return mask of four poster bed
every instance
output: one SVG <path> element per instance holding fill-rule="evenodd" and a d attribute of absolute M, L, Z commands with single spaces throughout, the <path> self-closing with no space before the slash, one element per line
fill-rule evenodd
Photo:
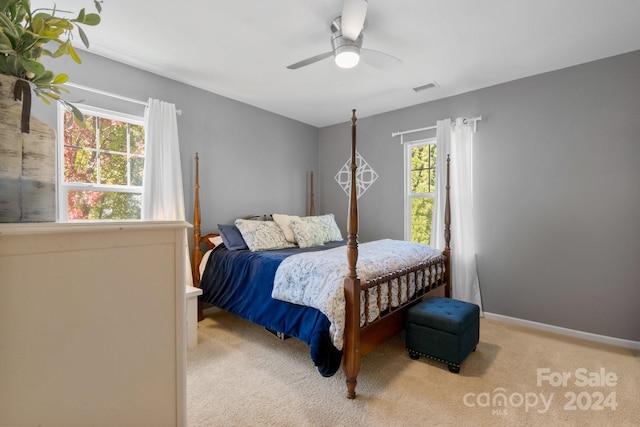
<path fill-rule="evenodd" d="M 203 290 L 199 307 L 199 318 L 202 318 L 202 300 L 259 324 L 281 336 L 293 336 L 309 344 L 311 357 L 320 373 L 325 376 L 331 376 L 342 366 L 346 376 L 347 397 L 353 400 L 362 357 L 401 331 L 404 326 L 404 315 L 407 308 L 430 296 L 451 297 L 449 178 L 447 158 L 445 222 L 445 250 L 440 252 L 427 246 L 408 242 L 383 240 L 385 246 L 379 250 L 384 259 L 367 259 L 376 241 L 358 245 L 357 237 L 358 229 L 356 143 L 356 117 L 354 109 L 351 120 L 352 135 L 351 152 L 351 184 L 348 223 L 348 238 L 344 241 L 338 238 L 317 246 L 303 248 L 302 244 L 273 250 L 253 251 L 248 249 L 230 250 L 225 246 L 233 247 L 226 240 L 224 245 L 216 233 L 201 236 L 199 196 L 198 159 L 196 154 L 196 182 L 195 187 L 193 276 L 195 285 Z M 296 292 L 305 292 L 303 300 L 315 289 L 305 287 L 315 273 L 300 270 L 303 266 L 312 265 L 318 257 L 331 257 L 338 257 L 342 266 L 330 265 L 329 270 L 343 273 L 338 279 L 337 303 L 306 306 L 301 301 L 277 297 L 279 283 L 284 282 Z M 402 255 L 401 263 L 385 271 L 371 272 L 370 264 L 384 264 L 398 246 L 410 245 L 411 261 L 407 261 L 409 256 Z M 310 218 L 314 218 L 313 198 L 313 176 L 311 176 L 311 195 Z M 209 249 L 204 255 L 200 245 L 206 243 Z M 238 227 L 247 225 L 242 220 L 236 220 Z M 290 269 L 288 275 L 283 272 L 285 263 Z M 297 276 L 305 279 L 301 282 L 294 282 Z"/>

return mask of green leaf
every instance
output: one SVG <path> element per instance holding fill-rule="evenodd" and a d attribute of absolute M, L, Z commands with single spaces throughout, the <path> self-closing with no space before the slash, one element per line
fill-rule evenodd
<path fill-rule="evenodd" d="M 57 85 L 66 83 L 69 79 L 68 75 L 63 73 L 61 73 L 57 75 L 52 82 L 53 85 Z"/>
<path fill-rule="evenodd" d="M 94 26 L 98 25 L 101 21 L 100 15 L 95 13 L 91 13 L 86 15 L 83 21 L 81 21 L 84 25 Z"/>
<path fill-rule="evenodd" d="M 78 14 L 76 21 L 81 22 L 83 22 L 85 18 L 85 10 L 83 7 Z"/>
<path fill-rule="evenodd" d="M 14 39 L 19 38 L 19 34 L 10 18 L 4 13 L 0 13 L 0 27 L 4 33 L 13 37 Z"/>
<path fill-rule="evenodd" d="M 4 32 L 0 31 L 0 50 L 4 53 L 9 53 L 14 50 L 13 47 L 11 40 L 6 36 Z"/>
<path fill-rule="evenodd" d="M 44 12 L 38 12 L 38 13 L 34 15 L 32 19 L 40 18 L 41 19 L 46 22 L 47 21 L 52 18 L 52 15 L 48 13 Z"/>
<path fill-rule="evenodd" d="M 74 117 L 74 121 L 80 126 L 84 128 L 85 124 L 84 117 L 82 113 L 78 108 L 71 104 L 67 102 L 66 101 L 66 105 L 70 108 L 72 112 Z"/>
<path fill-rule="evenodd" d="M 61 100 L 60 96 L 57 93 L 53 92 L 46 92 L 46 96 L 51 97 L 49 98 L 53 99 L 57 101 Z"/>
<path fill-rule="evenodd" d="M 15 1 L 10 8 L 11 12 L 12 19 L 16 22 L 22 22 L 25 18 L 26 14 L 26 10 L 18 5 L 19 1 Z"/>
<path fill-rule="evenodd" d="M 11 54 L 5 57 L 5 62 L 8 75 L 19 77 L 23 77 L 22 74 L 23 69 L 19 61 L 17 56 L 15 54 Z"/>
<path fill-rule="evenodd" d="M 53 58 L 57 58 L 65 54 L 67 54 L 68 44 L 70 42 L 65 42 L 61 43 L 57 50 L 51 55 Z"/>
<path fill-rule="evenodd" d="M 28 0 L 21 0 L 21 3 L 23 8 L 29 16 L 30 14 L 31 16 L 30 5 L 30 4 Z"/>
<path fill-rule="evenodd" d="M 40 31 L 42 31 L 44 27 L 44 22 L 42 18 L 37 17 L 32 19 L 32 26 L 31 24 L 34 33 L 40 33 Z"/>
<path fill-rule="evenodd" d="M 73 25 L 70 21 L 63 19 L 53 17 L 45 21 L 50 26 L 60 28 L 60 29 L 71 30 L 73 29 Z"/>
<path fill-rule="evenodd" d="M 52 104 L 51 103 L 49 99 L 50 98 L 48 93 L 42 89 L 37 87 L 33 88 L 34 93 L 44 102 L 48 105 Z"/>
<path fill-rule="evenodd" d="M 102 1 L 94 0 L 94 5 L 96 9 L 100 14 L 102 10 L 102 6 L 101 5 Z"/>
<path fill-rule="evenodd" d="M 57 39 L 64 31 L 64 29 L 60 28 L 53 28 L 47 25 L 45 25 L 44 29 L 40 32 L 40 36 L 44 38 L 51 39 Z"/>
<path fill-rule="evenodd" d="M 35 85 L 40 86 L 50 85 L 52 80 L 53 80 L 53 72 L 47 69 L 44 73 L 31 80 Z"/>
<path fill-rule="evenodd" d="M 79 26 L 77 27 L 78 31 L 78 32 L 83 43 L 86 48 L 89 48 L 89 41 L 83 29 Z"/>
<path fill-rule="evenodd" d="M 37 93 L 37 94 L 42 101 L 47 105 L 51 105 L 51 101 L 44 96 L 40 93 Z"/>
<path fill-rule="evenodd" d="M 78 64 L 82 63 L 81 59 L 71 44 L 68 44 L 68 53 L 74 61 L 75 62 Z"/>
<path fill-rule="evenodd" d="M 0 55 L 0 74 L 10 75 L 9 70 L 7 66 L 6 56 L 2 55 Z"/>
<path fill-rule="evenodd" d="M 41 48 L 41 54 L 44 56 L 48 56 L 52 57 L 53 56 L 51 52 L 47 49 Z"/>
<path fill-rule="evenodd" d="M 43 75 L 45 72 L 45 67 L 40 63 L 34 60 L 29 59 L 21 58 L 20 62 L 26 71 L 33 73 L 36 77 Z"/>

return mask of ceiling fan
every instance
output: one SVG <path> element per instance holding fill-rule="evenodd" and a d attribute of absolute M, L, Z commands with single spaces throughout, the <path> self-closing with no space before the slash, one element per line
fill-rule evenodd
<path fill-rule="evenodd" d="M 379 69 L 387 69 L 402 63 L 400 59 L 380 51 L 362 48 L 368 0 L 344 0 L 342 14 L 332 21 L 330 28 L 332 34 L 331 39 L 332 51 L 319 54 L 287 66 L 288 69 L 297 69 L 315 63 L 332 56 L 339 67 L 344 68 L 353 68 L 358 64 L 361 57 L 363 61 Z"/>

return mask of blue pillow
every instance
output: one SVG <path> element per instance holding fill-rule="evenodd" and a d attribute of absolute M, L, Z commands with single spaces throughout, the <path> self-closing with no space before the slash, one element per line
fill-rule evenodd
<path fill-rule="evenodd" d="M 241 234 L 238 228 L 234 225 L 224 225 L 218 224 L 218 228 L 224 244 L 228 250 L 233 251 L 238 250 L 249 249 Z"/>

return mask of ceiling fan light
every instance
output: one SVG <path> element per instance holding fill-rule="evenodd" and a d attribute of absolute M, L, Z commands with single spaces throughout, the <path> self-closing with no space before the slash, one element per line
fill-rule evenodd
<path fill-rule="evenodd" d="M 343 46 L 335 55 L 335 62 L 338 67 L 343 68 L 352 68 L 356 66 L 359 62 L 360 57 L 358 48 L 354 46 Z"/>

